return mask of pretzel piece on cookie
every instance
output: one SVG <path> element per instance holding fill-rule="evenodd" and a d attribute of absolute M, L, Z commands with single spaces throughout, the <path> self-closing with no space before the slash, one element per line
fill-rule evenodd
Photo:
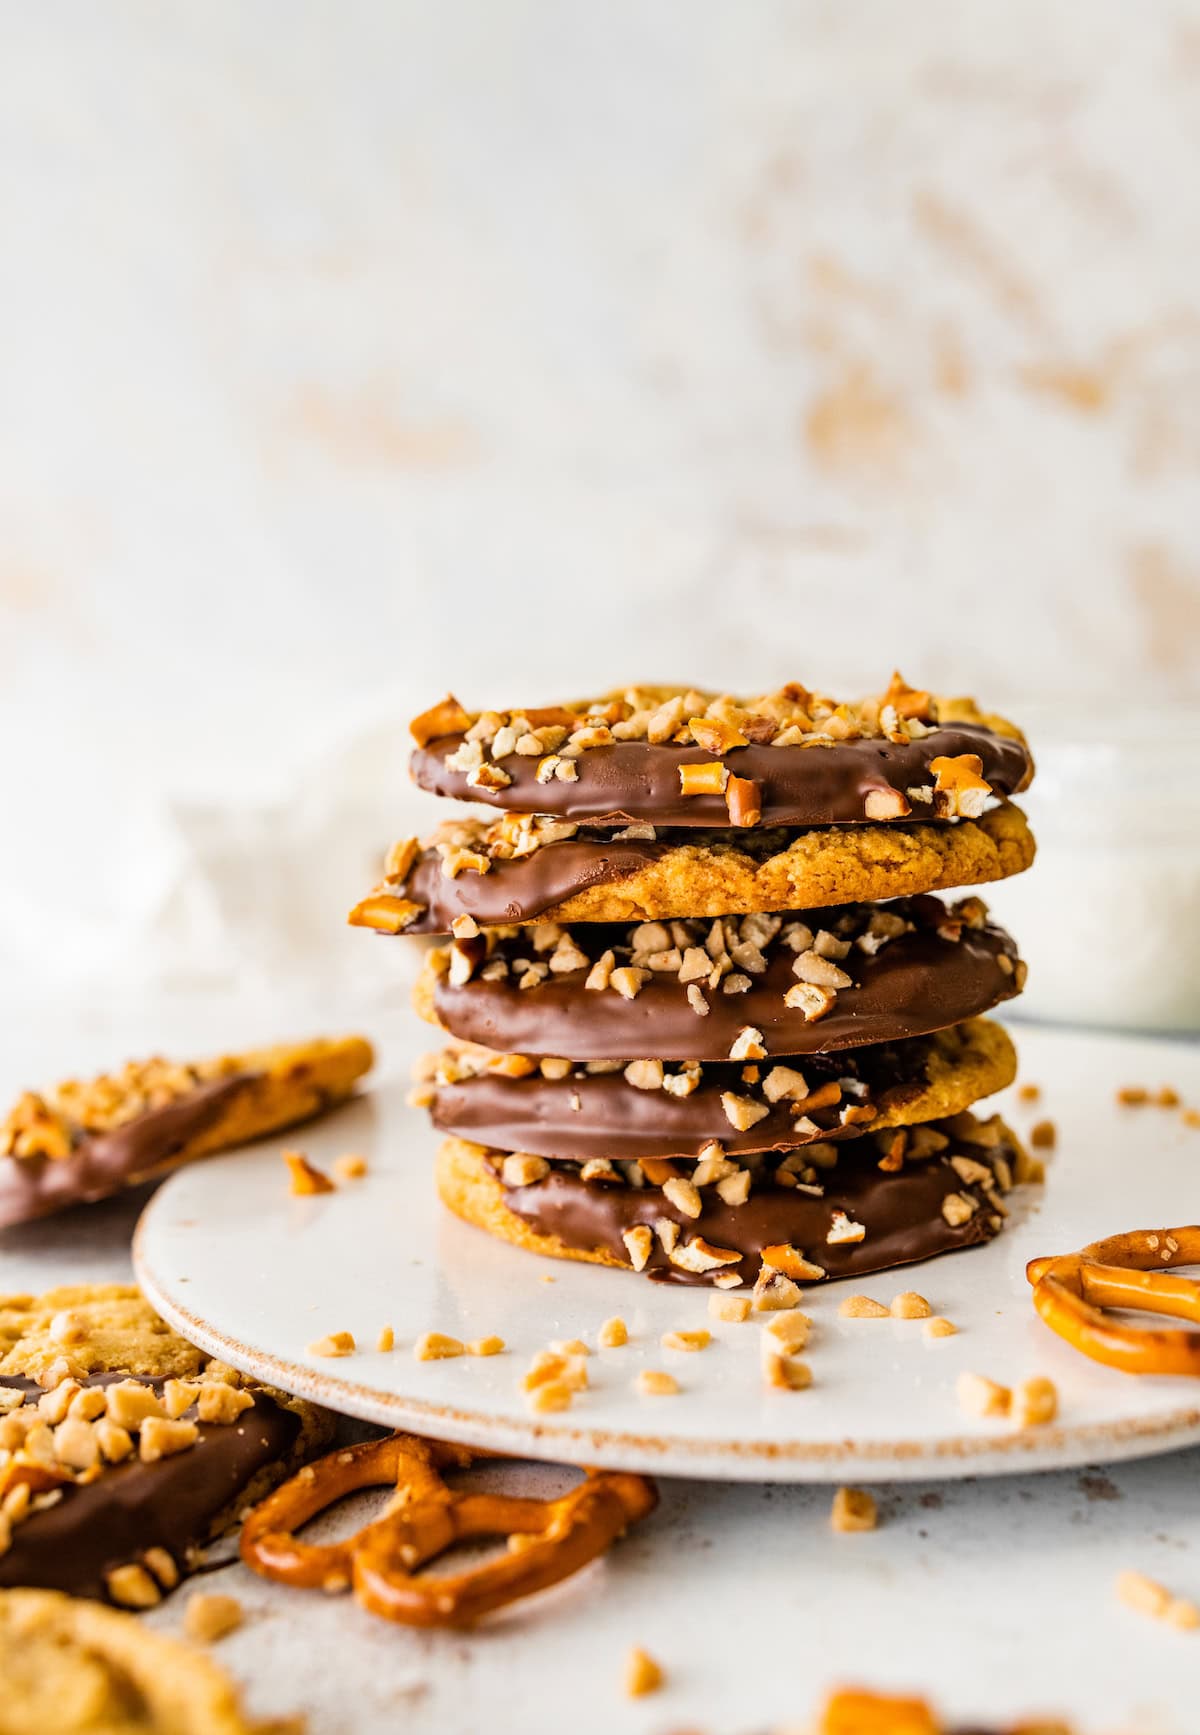
<path fill-rule="evenodd" d="M 1200 1283 L 1163 1267 L 1200 1263 L 1200 1224 L 1170 1229 L 1132 1231 L 1103 1239 L 1073 1254 L 1031 1260 L 1025 1272 L 1033 1288 L 1033 1303 L 1044 1323 L 1089 1358 L 1128 1373 L 1200 1376 L 1200 1332 L 1171 1328 L 1144 1328 L 1110 1319 L 1104 1309 L 1113 1308 L 1172 1316 L 1200 1325 Z"/>

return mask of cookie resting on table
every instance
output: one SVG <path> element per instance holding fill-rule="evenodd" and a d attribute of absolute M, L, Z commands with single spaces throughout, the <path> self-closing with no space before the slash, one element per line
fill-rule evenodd
<path fill-rule="evenodd" d="M 652 1052 L 661 1059 L 708 1061 L 823 1052 L 923 1035 L 978 1015 L 1021 992 L 1026 971 L 1008 934 L 988 922 L 984 902 L 972 897 L 950 907 L 929 896 L 881 905 L 849 905 L 814 911 L 634 925 L 537 923 L 529 927 L 484 930 L 430 951 L 413 999 L 419 1013 L 457 1038 L 503 1051 L 587 1059 L 629 1059 Z"/>
<path fill-rule="evenodd" d="M 784 1150 L 956 1114 L 1012 1082 L 1016 1069 L 1015 1051 L 1004 1028 L 980 1018 L 930 1036 L 786 1062 L 663 1063 L 658 1060 L 574 1063 L 450 1047 L 418 1064 L 414 1103 L 426 1107 L 439 1130 L 509 1151 L 582 1160 L 698 1154 L 715 1141 L 728 1153 Z"/>
<path fill-rule="evenodd" d="M 331 1436 L 331 1417 L 305 1402 L 246 1380 L 172 1332 L 131 1285 L 93 1285 L 57 1289 L 44 1295 L 0 1297 L 0 1587 L 34 1586 L 141 1608 L 154 1605 L 199 1563 L 204 1546 L 235 1525 L 242 1510 L 314 1454 Z"/>
<path fill-rule="evenodd" d="M 203 1651 L 148 1629 L 132 1615 L 43 1589 L 0 1591 L 0 1735 L 212 1735 L 270 1735 L 284 1725 L 249 1720 L 241 1709 L 236 1688 Z"/>
<path fill-rule="evenodd" d="M 350 912 L 350 923 L 387 934 L 448 934 L 464 916 L 484 926 L 538 921 L 621 922 L 809 909 L 830 904 L 908 896 L 1001 880 L 1026 870 L 1034 859 L 1035 842 L 1021 809 L 1008 803 L 952 825 L 917 822 L 735 832 L 662 830 L 649 825 L 608 834 L 537 816 L 507 815 L 495 822 L 469 819 L 444 823 L 422 847 L 415 837 L 396 844 L 385 863 L 386 877 Z"/>
<path fill-rule="evenodd" d="M 361 1036 L 276 1045 L 189 1064 L 155 1059 L 128 1063 L 120 1072 L 84 1082 L 70 1080 L 45 1093 L 25 1093 L 0 1124 L 0 1228 L 42 1217 L 76 1204 L 95 1201 L 164 1174 L 190 1160 L 255 1139 L 313 1117 L 347 1098 L 374 1061 L 372 1048 Z"/>
<path fill-rule="evenodd" d="M 419 786 L 437 795 L 590 824 L 687 826 L 803 826 L 979 817 L 987 803 L 1014 795 L 1032 780 L 1033 762 L 1020 732 L 1004 719 L 982 713 L 971 699 L 946 699 L 911 688 L 897 675 L 883 694 L 847 704 L 791 683 L 772 693 L 749 699 L 666 687 L 634 687 L 595 700 L 523 710 L 468 712 L 452 696 L 413 721 L 412 776 Z"/>
<path fill-rule="evenodd" d="M 875 1272 L 989 1241 L 1004 1225 L 1004 1193 L 1034 1173 L 1016 1137 L 998 1116 L 984 1122 L 966 1112 L 949 1118 L 867 1136 L 842 1145 L 821 1142 L 790 1153 L 731 1158 L 717 1147 L 694 1163 L 679 1158 L 565 1164 L 505 1153 L 460 1139 L 447 1140 L 438 1156 L 437 1185 L 443 1202 L 461 1218 L 528 1251 L 644 1271 L 654 1279 L 725 1286 L 793 1280 L 808 1283 Z"/>

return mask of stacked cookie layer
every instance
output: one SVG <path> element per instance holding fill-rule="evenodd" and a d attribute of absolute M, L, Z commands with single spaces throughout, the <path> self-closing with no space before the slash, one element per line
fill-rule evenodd
<path fill-rule="evenodd" d="M 417 1095 L 448 1138 L 439 1157 L 438 1190 L 459 1215 L 534 1251 L 630 1267 L 677 1281 L 768 1285 L 876 1270 L 989 1239 L 1004 1223 L 1004 1196 L 1025 1162 L 1008 1127 L 973 1115 L 970 1105 L 1012 1081 L 1016 1061 L 1006 1032 L 982 1015 L 1021 990 L 1025 968 L 978 896 L 949 906 L 932 891 L 1001 878 L 1030 865 L 1034 842 L 1012 797 L 1030 781 L 1033 763 L 1017 730 L 964 700 L 942 701 L 895 678 L 884 694 L 850 706 L 793 685 L 751 701 L 654 687 L 566 707 L 470 714 L 450 698 L 415 722 L 414 780 L 444 797 L 487 803 L 496 814 L 450 821 L 423 844 L 412 838 L 390 852 L 386 879 L 352 911 L 351 921 L 385 933 L 440 934 L 418 981 L 417 1010 L 452 1038 L 423 1068 Z"/>

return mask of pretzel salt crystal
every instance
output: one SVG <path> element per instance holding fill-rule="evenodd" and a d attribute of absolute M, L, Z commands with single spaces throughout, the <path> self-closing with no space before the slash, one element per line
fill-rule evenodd
<path fill-rule="evenodd" d="M 1107 1307 L 1167 1315 L 1200 1324 L 1200 1283 L 1163 1269 L 1166 1265 L 1200 1264 L 1200 1225 L 1169 1229 L 1133 1231 L 1103 1239 L 1073 1254 L 1031 1260 L 1025 1272 L 1033 1288 L 1033 1303 L 1044 1322 L 1082 1354 L 1127 1373 L 1200 1376 L 1200 1333 L 1172 1328 L 1140 1328 L 1116 1321 L 1104 1314 Z"/>
<path fill-rule="evenodd" d="M 591 1561 L 633 1522 L 652 1511 L 658 1495 L 648 1478 L 628 1473 L 586 1471 L 583 1481 L 563 1496 L 550 1501 L 458 1492 L 448 1487 L 439 1471 L 504 1456 L 401 1433 L 334 1452 L 301 1470 L 253 1510 L 241 1534 L 241 1554 L 247 1565 L 266 1577 L 296 1586 L 333 1591 L 352 1587 L 359 1602 L 370 1611 L 397 1622 L 423 1627 L 468 1626 L 494 1610 L 560 1581 Z M 396 1492 L 383 1516 L 343 1541 L 323 1546 L 297 1540 L 295 1530 L 349 1493 L 393 1481 Z M 485 1536 L 529 1537 L 518 1549 L 476 1568 L 445 1577 L 413 1577 L 416 1570 L 461 1540 Z"/>

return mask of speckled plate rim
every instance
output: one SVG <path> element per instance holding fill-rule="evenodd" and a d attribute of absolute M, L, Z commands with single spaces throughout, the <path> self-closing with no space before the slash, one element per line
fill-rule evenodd
<path fill-rule="evenodd" d="M 833 1481 L 856 1472 L 883 1481 L 1008 1474 L 1118 1461 L 1168 1452 L 1200 1442 L 1200 1388 L 1181 1391 L 1181 1404 L 1145 1415 L 1026 1429 L 948 1432 L 932 1440 L 901 1436 L 885 1441 L 699 1438 L 664 1431 L 590 1426 L 511 1413 L 499 1414 L 397 1393 L 349 1378 L 341 1371 L 319 1371 L 232 1336 L 189 1309 L 155 1270 L 146 1248 L 154 1213 L 167 1195 L 170 1183 L 149 1202 L 136 1228 L 132 1248 L 135 1274 L 147 1297 L 168 1323 L 191 1341 L 257 1379 L 359 1419 L 524 1457 L 674 1475 L 757 1481 Z M 581 1267 L 565 1263 L 559 1267 L 565 1283 Z"/>
<path fill-rule="evenodd" d="M 703 1475 L 738 1480 L 827 1480 L 856 1468 L 872 1470 L 877 1479 L 923 1479 L 945 1475 L 1007 1474 L 1142 1457 L 1200 1443 L 1200 1402 L 1159 1416 L 1106 1423 L 951 1436 L 934 1442 L 909 1439 L 874 1445 L 781 1441 L 695 1440 L 666 1433 L 638 1433 L 489 1415 L 461 1407 L 402 1397 L 343 1377 L 319 1373 L 222 1334 L 178 1304 L 159 1281 L 144 1256 L 140 1221 L 133 1243 L 134 1272 L 147 1298 L 174 1329 L 209 1353 L 264 1382 L 359 1419 L 520 1456 L 684 1476 Z"/>

